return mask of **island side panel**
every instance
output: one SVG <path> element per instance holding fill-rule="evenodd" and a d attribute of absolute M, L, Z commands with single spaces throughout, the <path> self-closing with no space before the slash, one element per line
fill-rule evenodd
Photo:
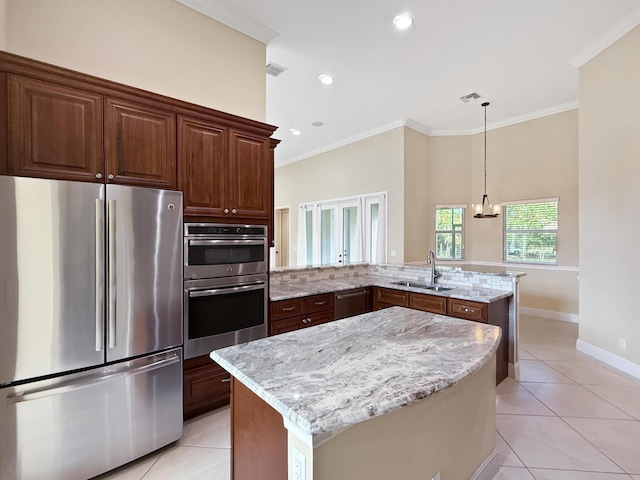
<path fill-rule="evenodd" d="M 232 376 L 231 407 L 231 430 L 232 480 L 281 480 L 286 479 L 288 474 L 287 455 L 287 431 L 284 427 L 282 416 L 265 402 Z"/>
<path fill-rule="evenodd" d="M 313 449 L 313 480 L 363 479 L 372 480 L 407 479 L 431 479 L 439 472 L 442 479 L 459 480 L 473 478 L 493 478 L 498 469 L 495 435 L 496 410 L 495 355 L 490 362 L 460 382 L 419 402 L 392 412 L 354 425 Z"/>

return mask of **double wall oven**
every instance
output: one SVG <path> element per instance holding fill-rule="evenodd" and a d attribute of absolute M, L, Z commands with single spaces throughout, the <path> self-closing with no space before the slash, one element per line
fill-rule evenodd
<path fill-rule="evenodd" d="M 213 224 L 209 223 L 186 223 L 184 239 L 184 359 L 209 354 L 212 350 L 265 337 L 267 333 L 268 283 L 268 239 L 266 226 Z"/>

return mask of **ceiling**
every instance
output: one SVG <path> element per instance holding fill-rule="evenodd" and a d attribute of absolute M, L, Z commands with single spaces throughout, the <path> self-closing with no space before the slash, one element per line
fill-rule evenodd
<path fill-rule="evenodd" d="M 176 0 L 267 44 L 267 60 L 288 69 L 276 77 L 266 75 L 267 122 L 280 127 L 274 135 L 283 141 L 276 150 L 276 166 L 284 165 L 401 125 L 406 125 L 430 135 L 472 134 L 482 130 L 484 118 L 481 103 L 488 100 L 487 121 L 491 128 L 570 109 L 577 107 L 578 67 L 640 23 L 640 0 L 324 0 L 319 2 L 295 0 Z M 415 21 L 406 31 L 397 31 L 391 21 L 398 13 L 408 13 Z M 330 74 L 336 79 L 332 85 L 322 85 L 318 79 L 319 74 Z M 482 98 L 464 104 L 459 97 L 478 92 Z M 301 130 L 301 135 L 294 136 L 289 129 Z M 312 122 L 323 122 L 323 127 L 312 126 Z"/>

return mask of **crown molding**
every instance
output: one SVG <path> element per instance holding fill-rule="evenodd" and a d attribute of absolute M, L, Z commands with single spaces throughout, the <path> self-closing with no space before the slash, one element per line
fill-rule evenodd
<path fill-rule="evenodd" d="M 640 24 L 640 6 L 626 17 L 613 28 L 586 47 L 570 60 L 570 64 L 576 68 L 580 68 L 600 53 L 623 37 Z"/>
<path fill-rule="evenodd" d="M 406 121 L 403 119 L 399 119 L 380 126 L 343 139 L 333 143 L 311 151 L 290 158 L 283 161 L 275 161 L 275 167 L 277 168 L 321 154 L 356 142 L 397 128 L 405 126 Z"/>
<path fill-rule="evenodd" d="M 407 127 L 429 136 L 456 136 L 473 135 L 484 131 L 484 126 L 468 129 L 444 130 L 432 130 L 417 121 L 408 118 L 393 121 L 376 128 L 372 129 L 366 131 L 325 146 L 290 158 L 282 161 L 275 161 L 275 167 L 277 168 L 321 154 L 329 151 L 385 132 L 400 127 Z M 576 109 L 578 108 L 578 102 L 573 101 L 558 105 L 526 114 L 517 116 L 487 125 L 487 130 L 496 129 Z"/>
<path fill-rule="evenodd" d="M 239 14 L 227 8 L 217 5 L 213 2 L 205 0 L 173 0 L 179 3 L 244 34 L 266 45 L 275 39 L 280 34 L 249 18 Z"/>
<path fill-rule="evenodd" d="M 529 121 L 560 113 L 567 111 L 573 110 L 578 108 L 578 101 L 573 101 L 528 113 L 505 119 L 501 121 L 487 124 L 487 130 L 491 130 Z M 484 126 L 480 126 L 469 129 L 454 129 L 450 130 L 442 129 L 431 130 L 430 136 L 450 136 L 473 135 L 484 131 Z"/>

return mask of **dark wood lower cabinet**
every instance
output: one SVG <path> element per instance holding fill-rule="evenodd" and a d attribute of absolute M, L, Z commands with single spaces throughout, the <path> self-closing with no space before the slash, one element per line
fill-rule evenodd
<path fill-rule="evenodd" d="M 230 400 L 230 374 L 210 359 L 208 355 L 184 360 L 183 397 L 183 416 L 185 420 L 222 406 L 228 404 Z"/>

